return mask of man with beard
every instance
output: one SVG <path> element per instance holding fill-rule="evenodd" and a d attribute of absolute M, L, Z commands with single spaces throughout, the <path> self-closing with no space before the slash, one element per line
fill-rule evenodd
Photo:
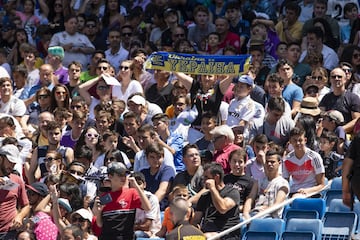
<path fill-rule="evenodd" d="M 95 50 L 95 48 L 86 35 L 77 32 L 77 26 L 78 24 L 76 16 L 70 15 L 65 18 L 64 24 L 65 26 L 65 31 L 54 34 L 50 42 L 49 47 L 58 46 L 63 47 L 65 54 L 62 62 L 64 66 L 68 66 L 72 61 L 79 61 L 83 66 L 87 66 L 89 62 L 88 59 L 88 55 L 93 53 Z"/>
<path fill-rule="evenodd" d="M 326 94 L 320 102 L 319 106 L 322 111 L 335 110 L 341 112 L 344 117 L 345 126 L 343 126 L 344 130 L 348 133 L 352 132 L 352 131 L 357 120 L 360 116 L 360 100 L 359 96 L 355 94 L 350 91 L 346 91 L 346 86 L 345 88 L 346 81 L 345 77 L 346 75 L 344 71 L 340 68 L 336 68 L 331 71 L 330 76 L 330 80 L 333 91 Z"/>
<path fill-rule="evenodd" d="M 25 189 L 25 185 L 20 177 L 12 173 L 15 164 L 20 162 L 19 151 L 15 145 L 10 144 L 1 147 L 0 150 L 0 208 L 1 215 L 0 218 L 0 239 L 15 239 L 16 234 L 16 230 L 22 227 L 22 222 L 25 216 L 29 213 L 30 209 L 29 202 Z"/>

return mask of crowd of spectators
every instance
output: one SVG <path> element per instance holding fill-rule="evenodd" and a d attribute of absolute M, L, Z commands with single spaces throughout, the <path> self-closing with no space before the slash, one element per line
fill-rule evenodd
<path fill-rule="evenodd" d="M 358 1 L 322 0 L 307 1 L 269 0 L 131 0 L 1 0 L 0 7 L 0 239 L 115 239 L 156 238 L 177 239 L 188 235 L 202 239 L 216 234 L 292 196 L 306 196 L 319 197 L 326 180 L 348 174 L 358 155 L 355 149 L 359 146 L 360 114 L 360 19 Z M 232 75 L 199 75 L 161 70 L 145 69 L 145 62 L 152 53 L 161 51 L 211 56 L 249 54 L 250 60 L 243 72 Z M 344 203 L 350 204 L 350 191 L 346 180 L 343 191 Z M 238 229 L 222 239 L 239 239 L 241 234 Z M 277 218 L 283 214 L 280 208 L 267 216 Z M 341 164 L 347 155 L 350 159 Z"/>

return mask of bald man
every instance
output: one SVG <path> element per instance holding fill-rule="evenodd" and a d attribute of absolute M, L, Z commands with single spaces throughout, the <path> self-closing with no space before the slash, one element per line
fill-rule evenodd
<path fill-rule="evenodd" d="M 171 219 L 174 224 L 175 228 L 166 236 L 166 240 L 183 239 L 185 237 L 197 240 L 204 240 L 206 239 L 204 235 L 200 230 L 189 223 L 189 220 L 192 213 L 191 208 L 191 204 L 186 200 L 182 198 L 175 198 L 170 205 L 170 213 Z"/>
<path fill-rule="evenodd" d="M 334 68 L 330 73 L 330 81 L 333 91 L 328 93 L 324 96 L 319 104 L 320 109 L 323 111 L 336 110 L 342 113 L 345 121 L 343 127 L 346 133 L 351 133 L 357 120 L 360 116 L 360 97 L 356 94 L 350 91 L 346 91 L 346 74 L 342 68 Z"/>

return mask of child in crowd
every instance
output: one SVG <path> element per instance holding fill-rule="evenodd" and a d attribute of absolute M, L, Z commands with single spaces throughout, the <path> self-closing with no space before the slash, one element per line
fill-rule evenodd
<path fill-rule="evenodd" d="M 223 49 L 219 47 L 220 41 L 220 37 L 219 33 L 215 32 L 213 32 L 209 34 L 206 40 L 207 43 L 206 48 L 206 52 L 211 55 L 222 55 L 223 53 Z"/>
<path fill-rule="evenodd" d="M 251 39 L 260 39 L 264 40 L 265 52 L 269 54 L 276 59 L 277 58 L 276 49 L 276 48 L 280 41 L 278 36 L 274 29 L 273 22 L 269 20 L 261 19 L 256 19 L 252 22 L 251 33 Z"/>
<path fill-rule="evenodd" d="M 280 59 L 285 59 L 287 56 L 287 43 L 283 42 L 279 42 L 279 43 L 276 48 L 276 54 L 279 60 Z"/>
<path fill-rule="evenodd" d="M 195 144 L 198 146 L 200 153 L 202 157 L 205 157 L 205 152 L 208 151 L 214 151 L 214 146 L 212 141 L 213 137 L 210 133 L 210 131 L 214 129 L 217 126 L 216 121 L 216 116 L 215 116 L 210 112 L 204 112 L 202 116 L 201 125 L 201 131 L 204 135 L 203 137 L 198 140 Z M 201 160 L 205 160 L 207 159 L 203 159 Z"/>
<path fill-rule="evenodd" d="M 245 140 L 249 136 L 247 128 L 254 117 L 256 112 L 256 108 L 255 101 L 251 99 L 250 94 L 253 88 L 254 83 L 252 78 L 247 75 L 241 75 L 237 80 L 233 90 L 235 99 L 231 100 L 229 105 L 228 112 L 227 125 L 232 126 L 230 127 L 237 126 L 245 126 Z"/>
<path fill-rule="evenodd" d="M 73 112 L 71 121 L 67 122 L 69 127 L 70 125 L 71 129 L 66 130 L 63 135 L 60 144 L 63 146 L 72 148 L 74 147 L 82 132 L 87 120 L 87 116 L 86 112 L 76 111 Z"/>
<path fill-rule="evenodd" d="M 14 86 L 15 84 L 13 92 L 14 96 L 19 98 L 21 95 L 23 91 L 26 84 L 27 80 L 28 73 L 26 68 L 20 64 L 13 69 L 13 74 Z M 1 50 L 0 52 L 0 57 L 1 55 Z"/>
<path fill-rule="evenodd" d="M 268 151 L 268 140 L 266 136 L 267 135 L 261 134 L 256 136 L 253 140 L 252 146 L 256 157 L 249 159 L 246 165 L 246 175 L 250 176 L 256 180 L 259 181 L 265 177 L 264 167 L 265 159 L 266 152 Z"/>
<path fill-rule="evenodd" d="M 171 220 L 170 211 L 170 207 L 167 207 L 164 212 L 164 218 L 163 216 L 162 226 L 160 230 L 160 231 L 155 234 L 156 236 L 161 238 L 165 237 L 166 234 L 170 232 L 174 229 L 174 225 L 172 221 Z M 169 195 L 169 201 L 171 202 L 173 199 L 178 198 L 182 198 L 188 200 L 190 196 L 188 190 L 186 186 L 182 185 L 178 185 L 174 187 L 172 191 Z"/>
<path fill-rule="evenodd" d="M 346 134 L 344 129 L 342 126 L 344 122 L 344 118 L 341 112 L 340 112 L 336 110 L 330 110 L 325 113 L 325 114 L 321 123 L 321 127 L 323 128 L 323 132 L 325 130 L 329 131 L 334 132 L 338 139 L 337 143 L 336 150 L 339 154 L 343 154 L 344 152 L 346 138 Z"/>
<path fill-rule="evenodd" d="M 343 159 L 343 155 L 341 155 L 332 150 L 336 144 L 337 140 L 337 136 L 333 132 L 329 131 L 323 131 L 323 132 L 320 137 L 320 147 L 321 151 L 319 152 L 321 157 L 322 157 L 324 166 L 325 168 L 325 177 L 330 180 L 331 179 L 335 177 L 339 177 L 340 176 L 341 164 Z"/>
<path fill-rule="evenodd" d="M 243 206 L 252 188 L 254 180 L 249 176 L 245 175 L 245 167 L 247 160 L 247 154 L 245 150 L 243 149 L 238 149 L 233 151 L 232 151 L 229 156 L 229 164 L 230 162 L 231 173 L 225 176 L 224 179 L 224 183 L 227 184 L 232 184 L 234 188 L 238 189 L 241 197 L 239 207 L 241 213 L 243 209 Z"/>
<path fill-rule="evenodd" d="M 241 7 L 240 3 L 235 1 L 229 1 L 226 5 L 226 12 L 225 17 L 229 22 L 230 27 L 229 30 L 234 33 L 240 36 L 240 43 L 241 53 L 246 53 L 246 44 L 250 37 L 250 25 L 249 21 L 242 18 Z"/>
<path fill-rule="evenodd" d="M 67 128 L 68 123 L 71 119 L 72 118 L 72 114 L 69 109 L 68 109 L 61 107 L 57 107 L 54 111 L 54 117 L 56 122 L 58 122 L 61 126 L 62 132 L 62 136 L 63 136 Z"/>

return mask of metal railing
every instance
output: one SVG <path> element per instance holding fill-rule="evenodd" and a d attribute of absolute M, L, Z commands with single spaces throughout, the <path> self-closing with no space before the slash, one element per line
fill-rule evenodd
<path fill-rule="evenodd" d="M 249 224 L 252 220 L 263 217 L 287 205 L 292 203 L 295 199 L 300 198 L 308 198 L 314 195 L 321 193 L 321 192 L 330 188 L 332 181 L 331 179 L 322 189 L 316 192 L 314 192 L 303 197 L 295 197 L 288 199 L 281 203 L 277 204 L 274 205 L 258 213 L 252 217 L 243 221 L 240 223 L 215 235 L 208 238 L 206 239 L 209 240 L 215 240 L 228 234 L 240 228 L 245 225 Z"/>

